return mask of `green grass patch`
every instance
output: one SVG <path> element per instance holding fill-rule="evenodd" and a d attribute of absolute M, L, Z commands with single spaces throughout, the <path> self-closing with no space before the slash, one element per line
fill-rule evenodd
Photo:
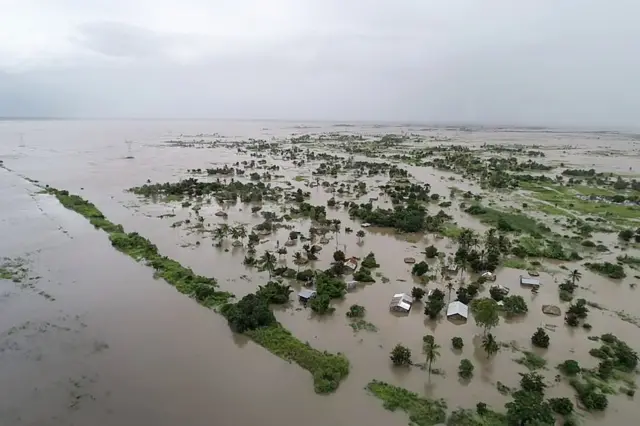
<path fill-rule="evenodd" d="M 356 332 L 364 330 L 364 331 L 377 332 L 378 328 L 373 324 L 361 318 L 356 318 L 358 319 L 351 320 L 349 324 L 355 333 Z"/>
<path fill-rule="evenodd" d="M 547 361 L 543 358 L 530 351 L 523 351 L 523 357 L 513 360 L 517 363 L 523 365 L 532 371 L 542 369 L 546 369 Z"/>
<path fill-rule="evenodd" d="M 529 263 L 526 261 L 522 259 L 514 258 L 509 258 L 511 259 L 507 259 L 503 262 L 502 266 L 509 268 L 523 270 L 529 269 Z"/>
<path fill-rule="evenodd" d="M 452 412 L 447 421 L 447 426 L 503 426 L 507 424 L 505 415 L 488 408 L 480 414 L 477 410 L 463 409 L 458 409 Z"/>
<path fill-rule="evenodd" d="M 640 216 L 640 207 L 606 203 L 581 199 L 576 195 L 614 195 L 610 192 L 604 193 L 602 189 L 595 188 L 588 190 L 587 187 L 581 187 L 569 188 L 558 185 L 550 186 L 542 186 L 534 184 L 528 184 L 521 187 L 532 192 L 534 197 L 540 200 L 550 203 L 555 207 L 568 210 L 577 214 L 583 214 L 599 216 L 614 222 L 621 223 L 629 222 L 629 220 L 637 220 Z M 589 193 L 594 191 L 598 193 Z"/>
<path fill-rule="evenodd" d="M 178 262 L 160 254 L 156 246 L 136 232 L 125 233 L 121 225 L 114 224 L 106 219 L 96 206 L 76 195 L 71 195 L 67 192 L 49 188 L 48 192 L 53 195 L 67 208 L 74 211 L 88 219 L 94 226 L 107 232 L 113 247 L 137 261 L 144 263 L 154 269 L 156 278 L 162 278 L 182 293 L 189 295 L 205 307 L 218 308 L 229 302 L 233 295 L 227 292 L 219 291 L 215 279 L 198 275 Z M 249 331 L 245 333 L 257 343 L 276 355 L 286 360 L 295 362 L 313 374 L 315 390 L 320 393 L 328 393 L 336 390 L 340 381 L 346 377 L 349 371 L 349 363 L 346 357 L 317 350 L 297 339 L 287 330 L 278 324 Z"/>
<path fill-rule="evenodd" d="M 431 426 L 445 422 L 447 406 L 445 400 L 433 400 L 421 397 L 417 394 L 400 387 L 397 387 L 380 381 L 374 380 L 367 385 L 367 389 L 375 396 L 383 401 L 384 406 L 387 410 L 394 411 L 400 409 L 406 412 L 409 416 L 411 425 L 422 426 Z"/>
<path fill-rule="evenodd" d="M 244 332 L 257 343 L 282 359 L 294 362 L 304 369 L 309 371 L 313 375 L 315 392 L 320 393 L 330 393 L 336 390 L 340 382 L 349 374 L 349 362 L 343 354 L 334 354 L 324 351 L 320 351 L 294 337 L 288 330 L 278 324 Z"/>
<path fill-rule="evenodd" d="M 462 231 L 462 228 L 456 226 L 451 224 L 446 224 L 440 232 L 440 234 L 451 239 L 457 239 L 460 235 Z"/>
<path fill-rule="evenodd" d="M 499 231 L 522 233 L 538 236 L 548 233 L 550 230 L 546 225 L 542 224 L 530 217 L 523 214 L 517 213 L 506 212 L 475 204 L 464 211 L 478 218 L 485 224 L 496 227 Z"/>

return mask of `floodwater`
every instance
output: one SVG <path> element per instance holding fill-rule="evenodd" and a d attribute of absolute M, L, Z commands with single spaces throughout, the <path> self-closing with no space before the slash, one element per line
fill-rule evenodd
<path fill-rule="evenodd" d="M 267 274 L 242 267 L 243 249 L 213 247 L 209 235 L 170 225 L 193 214 L 177 205 L 150 204 L 123 190 L 147 182 L 175 181 L 187 175 L 186 169 L 211 167 L 252 158 L 223 148 L 209 149 L 183 148 L 162 143 L 175 138 L 241 140 L 333 131 L 372 134 L 408 132 L 452 138 L 452 142 L 540 145 L 551 161 L 622 173 L 637 164 L 638 144 L 623 135 L 566 133 L 477 131 L 364 126 L 339 128 L 326 124 L 299 127 L 303 123 L 195 121 L 0 121 L 0 158 L 7 169 L 0 169 L 0 257 L 24 258 L 29 274 L 21 283 L 0 282 L 0 425 L 256 425 L 350 425 L 406 425 L 407 415 L 387 411 L 363 389 L 371 379 L 383 380 L 422 394 L 447 400 L 450 408 L 472 408 L 480 400 L 500 410 L 508 399 L 496 390 L 496 381 L 514 388 L 524 367 L 512 361 L 522 354 L 504 349 L 490 361 L 478 346 L 482 330 L 471 321 L 459 326 L 446 320 L 427 321 L 419 305 L 406 317 L 388 313 L 388 301 L 393 293 L 409 290 L 415 285 L 403 257 L 422 258 L 421 251 L 430 243 L 450 252 L 452 247 L 430 235 L 396 236 L 384 230 L 369 229 L 361 245 L 354 234 L 361 227 L 341 209 L 327 209 L 329 218 L 338 218 L 355 232 L 340 234 L 336 245 L 350 256 L 362 257 L 373 250 L 384 277 L 347 295 L 331 316 L 317 318 L 294 302 L 275 315 L 295 336 L 319 349 L 345 353 L 352 364 L 350 375 L 331 396 L 315 395 L 310 373 L 231 332 L 224 319 L 152 277 L 152 271 L 112 249 L 104 232 L 94 230 L 84 218 L 60 206 L 54 198 L 41 194 L 25 177 L 79 194 L 97 205 L 109 219 L 152 240 L 162 252 L 203 275 L 217 277 L 221 287 L 241 297 L 267 281 Z M 576 359 L 585 367 L 594 367 L 598 361 L 586 352 L 600 344 L 587 340 L 585 336 L 612 332 L 633 346 L 640 336 L 640 328 L 619 319 L 616 310 L 637 314 L 636 293 L 629 285 L 634 277 L 615 282 L 584 271 L 578 294 L 611 310 L 591 309 L 588 319 L 594 330 L 566 329 L 561 317 L 548 317 L 539 310 L 542 304 L 559 304 L 554 280 L 563 280 L 562 269 L 551 268 L 540 276 L 545 285 L 536 296 L 516 285 L 521 270 L 503 269 L 497 280 L 528 300 L 530 312 L 524 319 L 501 323 L 493 332 L 499 340 L 530 351 L 530 337 L 537 327 L 550 326 L 551 348 L 540 353 L 548 360 L 548 396 L 574 395 L 566 383 L 554 383 L 555 365 L 566 359 Z M 388 355 L 394 344 L 401 343 L 412 349 L 414 362 L 420 362 L 422 335 L 433 334 L 443 349 L 434 366 L 446 374 L 427 377 L 426 370 L 391 368 Z M 211 230 L 218 223 L 255 225 L 262 219 L 240 203 L 224 207 L 230 216 L 226 220 L 213 215 L 221 207 L 205 205 L 201 212 Z M 633 399 L 620 395 L 610 397 L 605 419 L 610 423 L 633 424 L 638 412 Z M 417 179 L 432 184 L 433 191 L 448 196 L 450 186 L 475 190 L 430 168 L 406 167 Z M 353 332 L 344 315 L 354 302 L 367 308 L 366 320 L 378 327 L 379 332 Z M 299 169 L 284 160 L 266 159 L 280 166 L 283 178 L 272 182 L 280 185 L 298 175 L 309 176 L 316 162 Z M 467 384 L 458 382 L 457 369 L 461 358 L 470 358 L 476 366 L 476 376 Z M 332 237 L 315 266 L 326 269 L 337 242 Z M 285 228 L 258 247 L 258 253 L 287 240 Z M 320 187 L 312 188 L 312 204 L 325 204 L 332 194 Z M 635 153 L 624 158 L 591 154 L 595 151 L 611 148 Z M 458 225 L 483 229 L 481 224 L 453 210 Z M 465 343 L 462 355 L 452 352 L 449 339 L 460 335 Z M 582 413 L 585 425 L 601 423 L 603 418 Z M 295 220 L 296 229 L 308 231 L 309 220 Z M 177 216 L 159 218 L 168 212 Z M 286 259 L 291 263 L 292 246 Z"/>

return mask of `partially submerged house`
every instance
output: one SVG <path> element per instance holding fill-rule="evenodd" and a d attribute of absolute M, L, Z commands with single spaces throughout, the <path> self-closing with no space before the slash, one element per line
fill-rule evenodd
<path fill-rule="evenodd" d="M 406 313 L 410 312 L 413 302 L 413 298 L 409 295 L 405 293 L 394 294 L 392 298 L 389 306 L 390 310 L 395 312 Z"/>
<path fill-rule="evenodd" d="M 309 289 L 303 289 L 298 293 L 298 297 L 301 302 L 306 303 L 311 299 L 315 297 L 316 297 L 317 293 L 315 290 Z"/>
<path fill-rule="evenodd" d="M 346 282 L 346 287 L 347 291 L 351 291 L 355 289 L 357 286 L 358 282 L 354 280 L 352 280 Z"/>
<path fill-rule="evenodd" d="M 495 281 L 496 279 L 496 275 L 493 273 L 489 271 L 485 271 L 487 272 L 483 272 L 480 276 L 487 281 Z"/>
<path fill-rule="evenodd" d="M 509 294 L 510 290 L 508 287 L 498 284 L 492 284 L 490 288 L 493 289 L 497 289 L 501 294 L 505 295 L 505 296 Z"/>
<path fill-rule="evenodd" d="M 349 257 L 344 263 L 344 267 L 351 271 L 355 271 L 356 270 L 358 266 L 358 262 L 357 258 L 353 257 Z"/>
<path fill-rule="evenodd" d="M 520 284 L 526 286 L 530 286 L 539 287 L 541 284 L 540 280 L 535 278 L 530 277 L 526 277 L 522 275 L 520 275 Z"/>
<path fill-rule="evenodd" d="M 466 320 L 468 317 L 468 306 L 459 301 L 455 301 L 448 304 L 447 310 L 447 318 L 456 319 Z"/>

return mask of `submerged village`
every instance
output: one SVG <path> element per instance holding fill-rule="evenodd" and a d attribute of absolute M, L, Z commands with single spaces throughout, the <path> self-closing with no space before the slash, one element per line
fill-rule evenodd
<path fill-rule="evenodd" d="M 153 237 L 116 222 L 88 197 L 77 191 L 32 180 L 44 196 L 55 197 L 63 206 L 85 217 L 98 231 L 108 234 L 112 247 L 148 267 L 160 283 L 171 285 L 180 293 L 226 319 L 232 331 L 309 373 L 309 384 L 321 398 L 334 393 L 348 399 L 340 390 L 349 381 L 398 417 L 398 424 L 467 426 L 578 425 L 621 422 L 615 413 L 633 410 L 637 386 L 640 325 L 636 288 L 640 280 L 640 213 L 639 140 L 627 139 L 628 148 L 598 147 L 579 151 L 569 144 L 516 144 L 479 140 L 469 144 L 437 132 L 359 133 L 346 127 L 323 133 L 296 132 L 288 137 L 240 140 L 215 134 L 181 135 L 158 142 L 165 150 L 193 152 L 187 165 L 169 179 L 141 178 L 122 190 L 120 201 L 132 214 L 145 218 L 180 239 L 181 259 L 171 257 L 158 248 Z M 26 271 L 15 259 L 5 259 L 0 267 L 0 279 L 19 281 Z M 191 256 L 214 265 L 215 276 L 203 276 L 187 261 Z M 596 157 L 629 164 L 615 172 L 592 166 Z M 123 161 L 133 165 L 139 159 L 134 150 Z M 11 160 L 0 165 L 11 170 Z"/>

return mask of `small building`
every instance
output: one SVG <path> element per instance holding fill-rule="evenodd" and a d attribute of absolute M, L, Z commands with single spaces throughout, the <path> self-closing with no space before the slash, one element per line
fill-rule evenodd
<path fill-rule="evenodd" d="M 371 224 L 369 223 L 363 223 L 362 222 L 361 227 L 366 228 L 371 226 Z"/>
<path fill-rule="evenodd" d="M 346 282 L 346 287 L 347 291 L 351 291 L 355 289 L 357 286 L 358 282 L 354 280 L 352 280 Z"/>
<path fill-rule="evenodd" d="M 487 281 L 494 281 L 496 280 L 496 276 L 494 273 L 487 271 L 485 272 L 483 272 L 480 276 Z"/>
<path fill-rule="evenodd" d="M 351 257 L 344 262 L 344 267 L 352 271 L 354 271 L 357 269 L 358 265 L 358 261 L 355 257 Z"/>
<path fill-rule="evenodd" d="M 447 317 L 449 318 L 466 320 L 468 317 L 468 306 L 459 301 L 455 301 L 450 303 L 449 304 L 447 310 Z"/>
<path fill-rule="evenodd" d="M 490 288 L 493 289 L 497 289 L 501 294 L 505 295 L 505 296 L 509 294 L 510 290 L 508 287 L 498 284 L 492 284 Z"/>
<path fill-rule="evenodd" d="M 454 263 L 450 263 L 446 268 L 447 273 L 451 274 L 455 274 L 458 272 L 459 268 L 460 267 L 456 264 Z"/>
<path fill-rule="evenodd" d="M 298 297 L 301 302 L 306 303 L 311 299 L 315 297 L 316 297 L 317 293 L 315 290 L 309 289 L 303 289 L 298 293 Z"/>
<path fill-rule="evenodd" d="M 390 310 L 395 312 L 406 313 L 410 312 L 413 302 L 413 298 L 409 295 L 405 293 L 398 293 L 393 296 L 389 306 Z"/>
<path fill-rule="evenodd" d="M 541 285 L 540 280 L 533 278 L 520 275 L 520 284 L 526 286 L 535 286 L 537 287 Z"/>

